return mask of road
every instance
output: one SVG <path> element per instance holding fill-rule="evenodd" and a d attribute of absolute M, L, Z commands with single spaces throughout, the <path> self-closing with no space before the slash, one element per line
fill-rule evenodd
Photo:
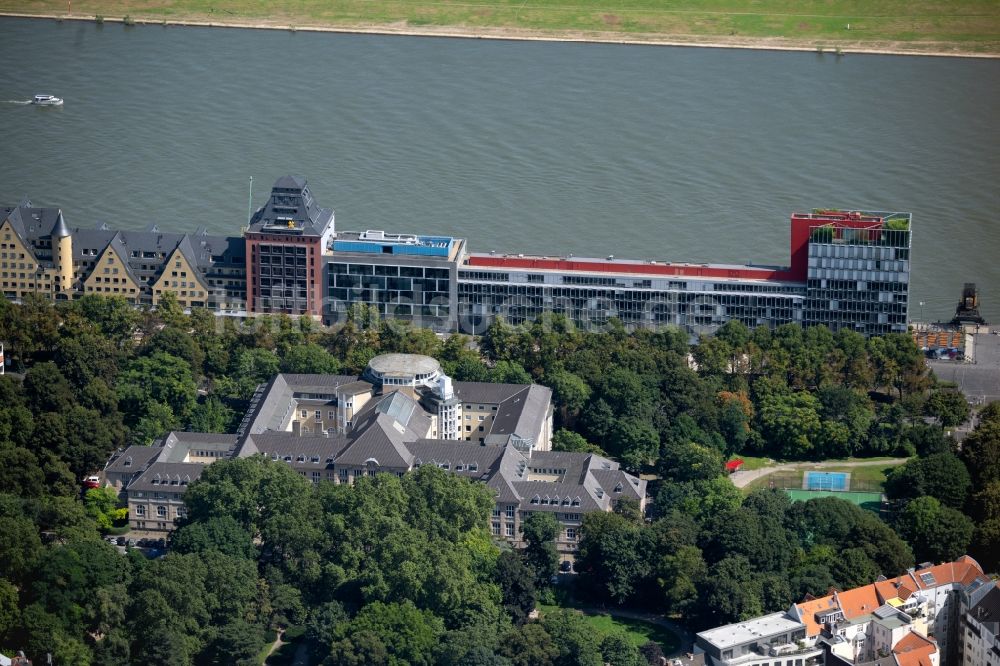
<path fill-rule="evenodd" d="M 733 473 L 729 478 L 737 488 L 745 487 L 754 481 L 763 477 L 779 471 L 812 470 L 830 468 L 847 468 L 867 466 L 881 464 L 888 466 L 900 465 L 906 462 L 907 458 L 895 458 L 891 459 L 866 460 L 852 462 L 832 461 L 813 463 L 793 463 L 781 464 L 752 470 Z"/>

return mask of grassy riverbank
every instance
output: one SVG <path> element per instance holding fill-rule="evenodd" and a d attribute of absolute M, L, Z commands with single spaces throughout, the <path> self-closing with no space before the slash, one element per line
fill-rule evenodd
<path fill-rule="evenodd" d="M 72 0 L 72 16 L 120 18 L 126 15 L 137 21 L 195 22 L 273 27 L 316 28 L 492 37 L 574 39 L 601 41 L 624 41 L 821 50 L 1000 55 L 1000 4 L 995 0 L 721 0 L 384 0 L 275 0 Z M 0 12 L 59 16 L 68 14 L 68 0 L 0 0 Z"/>

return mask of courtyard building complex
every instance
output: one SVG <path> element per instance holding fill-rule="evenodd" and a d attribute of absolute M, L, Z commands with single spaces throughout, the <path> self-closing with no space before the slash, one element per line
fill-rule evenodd
<path fill-rule="evenodd" d="M 207 465 L 221 459 L 260 455 L 289 466 L 310 482 L 347 484 L 382 473 L 400 476 L 429 464 L 489 486 L 496 500 L 489 526 L 494 537 L 522 546 L 521 523 L 533 512 L 553 513 L 561 525 L 556 548 L 567 559 L 576 552 L 584 513 L 611 510 L 624 498 L 645 509 L 647 482 L 621 470 L 617 462 L 595 454 L 551 451 L 553 409 L 550 389 L 536 384 L 495 384 L 451 381 L 434 358 L 407 354 L 387 354 L 373 358 L 361 376 L 279 374 L 256 391 L 238 433 L 231 435 L 172 432 L 154 447 L 132 446 L 113 455 L 104 469 L 105 482 L 127 496 L 131 528 L 168 533 L 184 515 L 183 493 Z"/>

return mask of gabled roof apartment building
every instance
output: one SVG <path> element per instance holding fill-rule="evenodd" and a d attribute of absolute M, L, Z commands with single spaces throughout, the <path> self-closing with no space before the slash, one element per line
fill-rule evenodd
<path fill-rule="evenodd" d="M 881 578 L 872 584 L 844 591 L 832 590 L 828 595 L 793 604 L 785 611 L 701 632 L 697 636 L 695 649 L 705 653 L 709 666 L 858 666 L 872 664 L 883 666 L 942 666 L 958 664 L 962 659 L 969 594 L 988 584 L 993 585 L 974 559 L 964 556 L 955 561 L 934 566 L 927 564 L 892 579 Z"/>
<path fill-rule="evenodd" d="M 73 228 L 67 225 L 60 209 L 34 207 L 29 200 L 14 207 L 0 207 L 0 287 L 7 298 L 18 301 L 31 293 L 50 300 L 70 299 L 83 294 L 119 296 L 137 305 L 155 306 L 165 292 L 173 292 L 183 307 L 207 307 L 222 313 L 245 314 L 246 288 L 245 255 L 243 239 L 209 235 L 205 232 L 190 234 L 164 233 L 154 226 L 145 231 L 115 231 L 104 226 L 94 229 Z"/>

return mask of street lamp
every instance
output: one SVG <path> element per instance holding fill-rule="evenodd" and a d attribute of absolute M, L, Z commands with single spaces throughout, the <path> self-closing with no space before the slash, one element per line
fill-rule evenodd
<path fill-rule="evenodd" d="M 920 320 L 922 324 L 923 322 L 923 311 L 924 301 L 920 301 L 919 303 L 920 309 Z"/>

